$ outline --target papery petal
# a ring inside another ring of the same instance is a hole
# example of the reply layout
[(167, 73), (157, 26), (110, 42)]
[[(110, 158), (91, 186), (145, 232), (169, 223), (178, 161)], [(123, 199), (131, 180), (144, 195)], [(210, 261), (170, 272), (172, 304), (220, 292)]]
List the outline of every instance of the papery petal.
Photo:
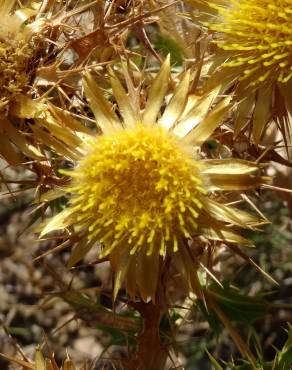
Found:
[(217, 127), (221, 125), (222, 121), (225, 116), (230, 110), (230, 102), (232, 98), (231, 96), (228, 96), (222, 100), (206, 117), (203, 121), (190, 132), (186, 137), (187, 142), (194, 143), (195, 145), (199, 145), (203, 143), (207, 140)]
[(214, 88), (214, 90), (202, 97), (190, 96), (190, 97), (186, 106), (186, 109), (177, 125), (173, 129), (174, 134), (180, 137), (184, 137), (190, 133), (197, 125), (201, 123), (206, 116), (211, 105), (219, 93), (220, 87)]
[(160, 111), (163, 100), (167, 91), (169, 82), (168, 82), (170, 71), (170, 56), (168, 56), (161, 67), (159, 72), (155, 78), (151, 86), (148, 97), (145, 109), (142, 120), (143, 124), (153, 124), (156, 120)]
[(177, 88), (176, 92), (175, 92), (167, 106), (162, 116), (158, 122), (161, 126), (168, 130), (177, 122), (180, 116), (184, 110), (186, 105), (190, 79), (190, 71), (186, 72), (184, 77)]
[(99, 87), (94, 80), (92, 76), (88, 73), (86, 73), (83, 80), (83, 84), (86, 96), (89, 102), (89, 104), (97, 121), (97, 125), (101, 128), (102, 132), (106, 134), (110, 133), (115, 128), (120, 126), (117, 118), (113, 111), (113, 107), (104, 97)]
[(139, 119), (136, 113), (131, 104), (131, 102), (122, 85), (118, 79), (113, 73), (111, 70), (111, 84), (113, 89), (113, 93), (117, 101), (121, 114), (123, 118), (123, 122), (125, 127), (134, 127), (138, 121)]

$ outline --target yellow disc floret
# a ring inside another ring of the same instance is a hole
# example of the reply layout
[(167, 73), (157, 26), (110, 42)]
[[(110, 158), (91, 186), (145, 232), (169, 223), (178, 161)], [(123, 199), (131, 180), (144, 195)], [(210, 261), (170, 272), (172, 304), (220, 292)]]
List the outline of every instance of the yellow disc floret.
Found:
[(292, 76), (292, 17), (291, 0), (231, 0), (226, 7), (215, 5), (210, 6), (217, 8), (219, 16), (218, 22), (212, 23), (207, 23), (210, 29), (221, 33), (222, 37), (216, 41), (217, 45), (230, 53), (230, 59), (223, 65), (230, 67), (238, 67), (242, 68), (242, 74), (241, 79), (252, 79), (251, 84), (256, 85), (265, 81), (286, 83)]
[(151, 255), (154, 248), (158, 248), (161, 255), (165, 254), (166, 250), (177, 251), (180, 239), (190, 237), (192, 233), (197, 227), (196, 220), (200, 212), (202, 205), (200, 200), (204, 195), (199, 161), (195, 160), (192, 154), (178, 138), (157, 125), (146, 125), (138, 124), (135, 128), (122, 129), (114, 131), (111, 135), (105, 135), (94, 138), (87, 145), (86, 149), (87, 153), (79, 163), (75, 170), (70, 173), (73, 179), (71, 189), (72, 194), (71, 201), (72, 211), (78, 215), (78, 223), (87, 230), (90, 239), (95, 239), (105, 243), (104, 255), (110, 254), (112, 250), (120, 245), (128, 244), (130, 254), (134, 254), (142, 248), (146, 248), (147, 254)]

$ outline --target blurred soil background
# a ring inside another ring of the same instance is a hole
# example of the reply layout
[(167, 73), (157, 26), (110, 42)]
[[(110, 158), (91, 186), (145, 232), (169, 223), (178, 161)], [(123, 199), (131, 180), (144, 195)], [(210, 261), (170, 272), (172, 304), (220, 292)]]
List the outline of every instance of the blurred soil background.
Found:
[[(34, 262), (34, 258), (47, 251), (49, 242), (38, 242), (36, 235), (29, 226), (33, 219), (32, 206), (33, 194), (31, 190), (21, 191), (21, 195), (12, 193), (18, 189), (9, 186), (9, 190), (3, 186), (0, 207), (0, 320), (2, 328), (0, 330), (0, 352), (14, 356), (16, 351), (13, 339), (17, 342), (29, 358), (33, 358), (36, 344), (41, 344), (47, 335), (51, 348), (56, 354), (57, 359), (65, 358), (67, 349), (70, 356), (80, 362), (84, 359), (91, 359), (98, 358), (104, 349), (103, 340), (99, 332), (95, 329), (80, 325), (77, 320), (72, 320), (74, 314), (68, 305), (60, 299), (51, 298), (51, 294), (61, 290), (61, 286), (58, 286), (58, 277), (61, 284), (69, 285), (73, 283), (75, 289), (86, 287), (98, 286), (102, 284), (101, 279), (106, 280), (110, 278), (108, 269), (102, 267), (97, 270), (86, 266), (86, 271), (78, 271), (73, 274), (68, 272), (65, 267), (69, 255), (67, 251), (52, 255)], [(2, 173), (6, 179), (17, 179), (18, 174), (15, 170), (5, 169)], [(0, 370), (8, 369), (8, 363), (0, 359)], [(7, 331), (12, 336), (8, 338)], [(94, 259), (91, 254), (88, 258)], [(23, 179), (23, 171), (20, 175)], [(63, 328), (57, 329), (65, 324)]]

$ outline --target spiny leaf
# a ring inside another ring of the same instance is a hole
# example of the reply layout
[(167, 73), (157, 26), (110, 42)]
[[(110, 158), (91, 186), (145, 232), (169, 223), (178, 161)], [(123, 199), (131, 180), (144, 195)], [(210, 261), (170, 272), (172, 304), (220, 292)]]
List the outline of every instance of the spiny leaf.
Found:
[(227, 286), (221, 287), (214, 284), (208, 288), (210, 293), (216, 300), (221, 309), (230, 320), (233, 320), (243, 322), (246, 324), (250, 324), (257, 319), (267, 313), (267, 312), (271, 307), (268, 301), (258, 297), (252, 297), (242, 294), (231, 288)]

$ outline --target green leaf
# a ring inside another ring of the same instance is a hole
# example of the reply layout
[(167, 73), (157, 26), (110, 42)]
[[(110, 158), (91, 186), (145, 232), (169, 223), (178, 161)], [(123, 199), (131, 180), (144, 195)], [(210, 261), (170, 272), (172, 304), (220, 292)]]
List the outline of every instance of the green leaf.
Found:
[(156, 38), (155, 43), (154, 41), (154, 46), (162, 55), (166, 56), (170, 53), (171, 60), (171, 64), (182, 65), (183, 57), (183, 51), (181, 47), (176, 40), (167, 35), (159, 33)]
[(281, 351), (278, 352), (277, 357), (277, 365), (275, 369), (276, 370), (287, 370), (291, 369), (292, 365), (292, 326), (290, 325), (289, 324), (288, 334), (288, 338)]
[(202, 300), (198, 300), (196, 303), (196, 305), (194, 308), (195, 310), (198, 306), (206, 321), (207, 320), (210, 327), (214, 332), (217, 335), (219, 335), (222, 329), (222, 326), (220, 321), (214, 311), (209, 309), (208, 307), (208, 311), (203, 301)]
[(210, 292), (217, 302), (220, 308), (230, 320), (238, 321), (239, 322), (243, 322), (248, 325), (260, 317), (264, 316), (267, 312), (271, 306), (269, 302), (261, 298), (257, 297), (253, 297), (245, 295), (227, 286), (223, 288), (217, 285), (214, 285), (209, 288)]
[(206, 348), (206, 352), (211, 362), (214, 367), (215, 370), (223, 370), (223, 369), (219, 363), (217, 361), (207, 350)]

